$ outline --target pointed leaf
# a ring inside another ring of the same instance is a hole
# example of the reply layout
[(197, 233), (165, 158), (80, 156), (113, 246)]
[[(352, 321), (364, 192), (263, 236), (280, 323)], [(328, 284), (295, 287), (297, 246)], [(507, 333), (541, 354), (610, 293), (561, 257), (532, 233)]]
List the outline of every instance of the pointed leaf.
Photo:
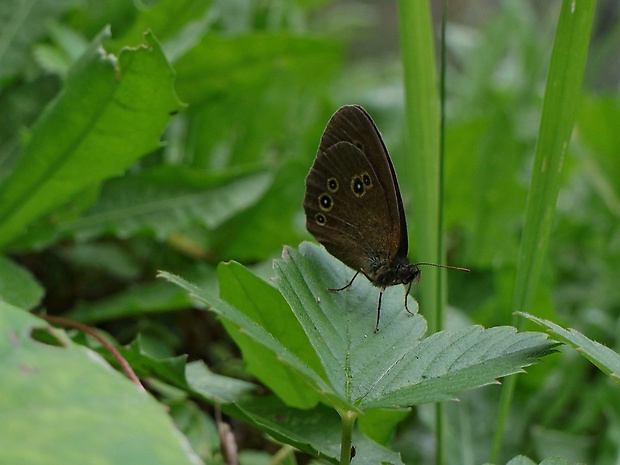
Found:
[(251, 338), (265, 347), (278, 356), (279, 362), (287, 365), (291, 368), (301, 377), (316, 391), (322, 394), (324, 401), (345, 410), (355, 410), (354, 406), (350, 405), (334, 392), (330, 385), (323, 379), (323, 375), (313, 370), (307, 364), (260, 325), (242, 312), (231, 305), (175, 275), (163, 271), (159, 276), (186, 289), (194, 297), (203, 303), (222, 318), (240, 328)]
[(106, 54), (102, 46), (102, 40), (110, 34), (106, 29), (93, 43), (71, 70), (63, 90), (49, 106), (32, 129), (31, 137), (12, 173), (0, 187), (0, 246), (6, 246), (26, 232), (29, 225), (105, 179), (121, 173), (137, 159), (160, 145), (159, 139), (172, 113), (178, 110), (180, 105), (173, 92), (173, 72), (154, 37), (147, 33), (145, 43), (133, 49), (126, 48), (117, 56)]
[[(385, 292), (382, 310), (381, 328), (378, 334), (372, 334), (379, 290), (362, 278), (357, 280), (348, 289), (338, 292), (331, 292), (327, 289), (345, 283), (351, 270), (320, 248), (310, 243), (303, 243), (298, 251), (288, 248), (286, 258), (276, 262), (277, 281), (283, 293), (304, 329), (323, 364), (330, 383), (343, 398), (361, 408), (394, 408), (453, 398), (455, 393), (494, 382), (496, 378), (518, 372), (552, 350), (557, 345), (541, 333), (517, 333), (513, 327), (499, 327), (486, 330), (477, 326), (437, 333), (424, 340), (419, 340), (427, 326), (420, 315), (411, 316), (403, 309), (403, 302), (392, 289)], [(410, 302), (409, 309), (416, 308)]]
[(517, 312), (517, 314), (537, 323), (542, 326), (547, 328), (551, 334), (559, 340), (568, 344), (574, 348), (616, 382), (620, 384), (620, 354), (601, 344), (590, 339), (578, 331), (571, 328), (566, 329), (548, 320), (542, 319), (525, 312)]
[[(278, 338), (280, 342), (294, 352), (310, 367), (317, 372), (321, 372), (322, 368), (305, 334), (280, 293), (272, 286), (254, 275), (239, 263), (221, 264), (218, 269), (220, 280), (220, 293), (223, 299), (235, 306)], [(277, 354), (271, 352), (232, 324), (223, 321), (225, 327), (242, 351), (245, 364), (248, 370), (269, 387), (288, 405), (299, 408), (311, 408), (321, 399), (303, 380), (286, 365), (279, 362)]]

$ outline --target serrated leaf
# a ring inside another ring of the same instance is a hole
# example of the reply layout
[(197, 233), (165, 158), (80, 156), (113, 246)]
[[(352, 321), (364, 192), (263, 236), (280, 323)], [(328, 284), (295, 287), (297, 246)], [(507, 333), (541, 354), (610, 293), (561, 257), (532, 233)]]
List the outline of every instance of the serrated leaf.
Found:
[(573, 347), (602, 371), (613, 379), (616, 383), (620, 383), (620, 355), (604, 345), (590, 339), (578, 331), (572, 328), (566, 329), (550, 321), (535, 316), (525, 312), (518, 312), (516, 313), (548, 329), (551, 334), (557, 339)]
[[(484, 328), (477, 326), (437, 333), (426, 339), (421, 339), (426, 327), (424, 319), (418, 314), (411, 316), (403, 308), (402, 294), (391, 288), (384, 294), (381, 329), (377, 335), (373, 333), (379, 290), (362, 278), (345, 291), (331, 293), (328, 289), (349, 281), (352, 271), (322, 249), (310, 243), (303, 243), (298, 250), (286, 248), (283, 259), (275, 262), (276, 282), (322, 364), (320, 371), (304, 362), (306, 354), (295, 354), (295, 345), (284, 341), (279, 332), (270, 328), (272, 324), (263, 322), (269, 315), (254, 318), (169, 274), (163, 276), (184, 287), (211, 306), (221, 316), (236, 326), (257, 343), (265, 346), (315, 390), (324, 396), (323, 401), (337, 409), (356, 411), (371, 408), (398, 408), (428, 402), (450, 399), (458, 392), (495, 382), (496, 378), (521, 371), (523, 367), (534, 363), (538, 357), (550, 353), (557, 344), (548, 340), (546, 334), (530, 332), (517, 333), (513, 327)], [(260, 301), (260, 293), (252, 294), (252, 285), (239, 280), (237, 292), (245, 292)], [(283, 310), (277, 310), (270, 317), (277, 319)], [(417, 308), (412, 298), (408, 307), (413, 310)]]
[(231, 305), (175, 275), (162, 271), (159, 276), (184, 288), (194, 297), (205, 304), (218, 315), (244, 331), (251, 338), (269, 349), (272, 353), (277, 354), (280, 362), (288, 365), (316, 391), (320, 393), (325, 401), (345, 410), (356, 410), (355, 407), (340, 398), (325, 381), (321, 375), (313, 370), (272, 335), (257, 323), (242, 312)]
[(67, 202), (79, 193), (109, 177), (120, 174), (139, 157), (159, 146), (159, 138), (172, 113), (178, 110), (180, 105), (173, 92), (173, 73), (154, 37), (147, 33), (144, 44), (134, 49), (124, 49), (118, 57), (106, 54), (101, 45), (102, 39), (110, 34), (106, 29), (92, 44), (70, 72), (63, 91), (47, 108), (33, 128), (31, 137), (11, 175), (0, 188), (0, 246), (5, 247), (20, 236), (33, 222)]
[[(487, 329), (475, 326), (455, 331), (443, 331), (423, 340), (419, 340), (427, 327), (419, 313), (412, 317), (404, 310), (402, 301), (393, 289), (386, 291), (382, 306), (381, 329), (378, 334), (373, 334), (378, 292), (367, 280), (360, 279), (344, 292), (329, 292), (327, 288), (340, 286), (353, 271), (315, 245), (303, 243), (298, 250), (287, 249), (284, 259), (276, 262), (277, 282), (293, 311), (304, 328), (323, 365), (334, 390), (359, 408), (395, 408), (453, 398), (456, 393), (494, 382), (496, 378), (521, 371), (522, 367), (534, 363), (538, 357), (550, 352), (556, 344), (540, 333), (517, 333), (513, 327), (502, 327)], [(411, 302), (408, 308), (416, 309)]]
[[(13, 306), (0, 302), (0, 369), (3, 374), (0, 378), (0, 418), (0, 464), (34, 463), (44, 465), (75, 463), (85, 464), (114, 463), (150, 464), (197, 464), (201, 461), (187, 447), (186, 443), (156, 400), (148, 394), (140, 391), (126, 378), (114, 370), (94, 352), (73, 343), (63, 332), (52, 329), (41, 320)], [(55, 339), (55, 344), (46, 344), (34, 339), (31, 333), (36, 328), (46, 328)], [(24, 447), (26, 437), (29, 447)]]
[[(281, 295), (275, 288), (254, 275), (239, 263), (221, 264), (218, 268), (220, 284), (220, 294), (223, 299), (240, 309), (251, 318), (259, 323), (280, 341), (294, 352), (309, 366), (317, 372), (321, 371), (320, 363), (311, 347), (307, 337), (292, 313), (288, 311), (288, 305)], [(223, 321), (228, 332), (243, 352), (243, 359), (247, 370), (263, 382), (289, 406), (300, 408), (309, 408), (315, 406), (321, 397), (314, 391), (286, 365), (279, 363), (278, 354), (273, 353), (230, 323)]]

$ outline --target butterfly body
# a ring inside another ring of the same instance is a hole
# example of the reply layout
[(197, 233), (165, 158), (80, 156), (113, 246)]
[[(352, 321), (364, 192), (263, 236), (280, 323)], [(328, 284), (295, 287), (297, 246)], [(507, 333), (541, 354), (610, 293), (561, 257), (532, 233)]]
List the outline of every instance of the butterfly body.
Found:
[(407, 257), (397, 257), (392, 260), (376, 259), (370, 261), (369, 271), (364, 271), (365, 276), (376, 286), (383, 288), (399, 284), (407, 284), (418, 281), (420, 276), (420, 271), (416, 264), (411, 263)]

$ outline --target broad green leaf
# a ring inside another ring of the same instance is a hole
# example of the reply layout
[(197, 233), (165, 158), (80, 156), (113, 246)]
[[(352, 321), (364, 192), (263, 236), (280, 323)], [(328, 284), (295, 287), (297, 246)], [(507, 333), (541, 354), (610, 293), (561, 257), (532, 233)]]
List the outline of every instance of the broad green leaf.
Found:
[(22, 267), (5, 257), (0, 256), (0, 302), (4, 302), (22, 308), (31, 309), (38, 305), (44, 294), (44, 289), (38, 282), (28, 269)]
[[(0, 462), (4, 464), (23, 464), (28, 463), (46, 465), (77, 463), (88, 465), (105, 463), (158, 464), (197, 464), (201, 461), (188, 449), (187, 444), (159, 404), (151, 395), (140, 391), (126, 378), (112, 369), (94, 352), (71, 342), (64, 332), (53, 329), (41, 320), (15, 307), (0, 302), (0, 368), (3, 374), (0, 378), (0, 418)], [(33, 329), (42, 328), (48, 335), (47, 344), (33, 338)]]
[[(304, 242), (298, 250), (286, 248), (283, 259), (275, 262), (276, 282), (291, 308), (322, 365), (319, 371), (314, 363), (308, 364), (307, 344), (296, 344), (287, 339), (288, 333), (276, 324), (278, 318), (290, 318), (281, 314), (290, 310), (281, 306), (273, 307), (273, 300), (256, 286), (257, 281), (249, 278), (235, 282), (235, 292), (247, 294), (240, 300), (247, 309), (243, 312), (174, 276), (164, 273), (164, 277), (183, 287), (211, 307), (223, 318), (238, 328), (256, 343), (264, 346), (323, 397), (323, 401), (338, 409), (399, 408), (427, 402), (451, 399), (459, 392), (495, 382), (496, 378), (522, 371), (522, 367), (535, 363), (537, 358), (551, 352), (556, 344), (540, 333), (517, 333), (513, 327), (499, 327), (486, 330), (478, 326), (468, 327), (455, 331), (443, 331), (421, 341), (427, 325), (419, 314), (411, 315), (404, 310), (401, 289), (388, 289), (384, 295), (381, 329), (377, 335), (373, 333), (377, 307), (378, 290), (361, 277), (349, 289), (334, 293), (327, 289), (348, 281), (352, 271), (316, 245)], [(274, 308), (273, 312), (256, 313), (255, 308), (261, 306)], [(414, 311), (418, 308), (411, 298), (408, 307)], [(268, 357), (263, 362), (273, 364), (273, 357)], [(249, 299), (254, 299), (258, 302), (249, 306)], [(298, 331), (293, 325), (289, 323), (291, 330)]]
[(162, 271), (159, 276), (184, 288), (193, 297), (204, 303), (210, 309), (223, 319), (241, 329), (252, 339), (269, 349), (272, 353), (277, 354), (280, 362), (286, 364), (312, 388), (323, 396), (324, 401), (345, 410), (355, 410), (354, 406), (343, 400), (324, 380), (324, 375), (313, 370), (288, 348), (279, 341), (270, 333), (240, 310), (177, 276)]
[[(289, 311), (287, 303), (275, 288), (254, 275), (236, 262), (219, 266), (220, 292), (221, 298), (233, 305), (277, 337), (280, 342), (295, 353), (316, 372), (321, 373), (320, 363), (310, 344), (306, 335), (293, 314)], [(314, 406), (321, 398), (286, 365), (279, 363), (278, 354), (273, 353), (250, 337), (246, 336), (242, 330), (224, 321), (225, 327), (242, 351), (247, 370), (263, 382), (288, 405), (299, 408), (309, 408)]]
[(552, 335), (557, 339), (573, 347), (602, 371), (618, 383), (620, 383), (620, 354), (580, 333), (572, 328), (566, 329), (548, 320), (542, 319), (530, 314), (523, 312), (517, 312), (517, 314), (537, 323), (542, 326), (547, 328)]
[[(298, 251), (286, 247), (283, 260), (276, 261), (275, 267), (278, 286), (304, 329), (323, 365), (331, 384), (340, 395), (352, 403), (362, 403), (364, 397), (372, 387), (372, 380), (380, 379), (386, 369), (396, 363), (401, 356), (399, 349), (404, 344), (414, 343), (426, 332), (426, 322), (417, 312), (417, 304), (410, 298), (409, 308), (415, 315), (411, 316), (404, 309), (404, 289), (399, 287), (387, 289), (383, 297), (380, 330), (377, 334), (373, 333), (376, 320), (379, 289), (371, 286), (363, 276), (359, 277), (349, 289), (334, 293), (328, 289), (342, 287), (351, 279), (353, 272), (323, 250), (309, 243), (303, 243)], [(364, 378), (364, 382), (355, 382), (356, 377)]]
[[(420, 339), (427, 328), (420, 314), (412, 316), (403, 309), (402, 289), (389, 288), (384, 295), (379, 333), (373, 334), (379, 290), (361, 277), (350, 288), (339, 292), (331, 292), (327, 289), (347, 282), (352, 271), (321, 249), (309, 243), (303, 243), (298, 250), (286, 249), (285, 258), (276, 262), (277, 283), (307, 335), (321, 361), (333, 389), (348, 402), (362, 409), (375, 408), (398, 408), (429, 402), (452, 399), (459, 392), (495, 382), (497, 378), (522, 371), (522, 367), (535, 363), (540, 356), (550, 353), (557, 344), (551, 341), (542, 333), (517, 333), (513, 327), (499, 327), (487, 329), (477, 326), (468, 327), (454, 331), (443, 331), (425, 339)], [(417, 307), (410, 300), (409, 308), (414, 311)]]
[(6, 247), (24, 233), (33, 222), (63, 205), (80, 193), (107, 178), (120, 174), (137, 159), (160, 145), (159, 139), (172, 113), (180, 108), (173, 90), (173, 72), (152, 35), (146, 34), (144, 44), (132, 49), (125, 49), (117, 56), (106, 54), (100, 43), (110, 33), (106, 30), (95, 39), (87, 51), (70, 72), (63, 91), (47, 108), (35, 125), (21, 157), (10, 176), (0, 187), (0, 247)]

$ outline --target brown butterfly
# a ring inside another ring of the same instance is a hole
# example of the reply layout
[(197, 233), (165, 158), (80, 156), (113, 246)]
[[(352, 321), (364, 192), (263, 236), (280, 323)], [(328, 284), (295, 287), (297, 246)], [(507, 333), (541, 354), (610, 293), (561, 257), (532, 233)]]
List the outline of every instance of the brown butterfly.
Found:
[(306, 191), (304, 201), (307, 229), (331, 254), (356, 271), (352, 279), (344, 287), (329, 290), (340, 291), (350, 287), (360, 272), (374, 285), (380, 288), (375, 334), (379, 328), (382, 295), (386, 287), (398, 284), (408, 285), (405, 297), (405, 307), (408, 312), (407, 299), (412, 284), (420, 279), (419, 265), (428, 265), (465, 271), (469, 269), (429, 263), (411, 263), (407, 256), (408, 250), (407, 228), (402, 199), (392, 162), (378, 130), (368, 113), (359, 105), (350, 105), (339, 108), (329, 121), (324, 131), (315, 160), (306, 179)]

